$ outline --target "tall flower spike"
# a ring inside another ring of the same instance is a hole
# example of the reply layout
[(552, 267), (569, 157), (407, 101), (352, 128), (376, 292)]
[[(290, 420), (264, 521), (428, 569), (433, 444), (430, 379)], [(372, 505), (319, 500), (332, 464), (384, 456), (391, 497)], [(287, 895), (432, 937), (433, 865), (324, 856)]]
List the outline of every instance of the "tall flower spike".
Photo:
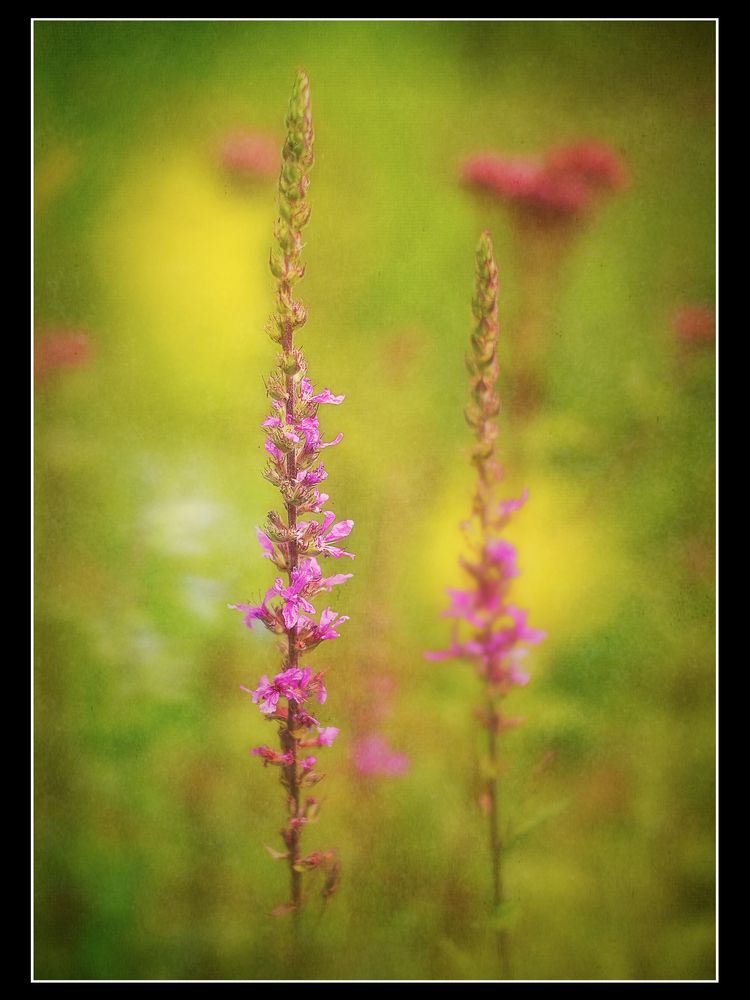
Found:
[[(335, 726), (322, 726), (311, 711), (328, 700), (323, 671), (300, 666), (301, 658), (325, 641), (339, 637), (338, 627), (349, 619), (327, 606), (316, 620), (315, 600), (347, 581), (352, 574), (324, 575), (317, 558), (355, 557), (330, 543), (350, 534), (354, 523), (347, 519), (334, 524), (335, 514), (321, 509), (331, 500), (316, 487), (328, 475), (320, 463), (320, 450), (339, 443), (341, 435), (326, 443), (322, 440), (317, 413), (321, 404), (339, 405), (345, 398), (325, 389), (316, 394), (308, 377), (305, 356), (293, 339), (308, 317), (303, 303), (294, 296), (294, 285), (305, 275), (301, 258), (303, 229), (311, 216), (307, 193), (313, 160), (313, 133), (309, 80), (300, 70), (292, 90), (279, 184), (279, 216), (273, 229), (278, 247), (271, 251), (270, 268), (277, 282), (275, 309), (266, 330), (281, 349), (276, 368), (266, 383), (272, 411), (262, 424), (267, 436), (265, 446), (269, 460), (263, 475), (280, 491), (284, 513), (272, 511), (264, 528), (256, 528), (263, 556), (287, 576), (277, 578), (259, 605), (234, 604), (250, 629), (258, 622), (280, 637), (282, 663), (273, 680), (263, 675), (256, 689), (243, 688), (268, 721), (277, 723), (280, 751), (263, 744), (252, 751), (265, 765), (279, 766), (281, 783), (286, 792), (287, 820), (281, 834), (285, 851), (268, 850), (272, 857), (289, 864), (291, 900), (278, 906), (274, 913), (300, 912), (303, 902), (303, 874), (319, 869), (324, 873), (322, 893), (326, 900), (335, 890), (340, 866), (332, 850), (303, 855), (301, 843), (304, 826), (318, 816), (319, 803), (311, 797), (303, 798), (303, 791), (321, 780), (316, 756), (305, 752), (308, 747), (331, 747), (339, 731)], [(300, 514), (322, 514), (322, 520), (300, 520)]]
[[(500, 536), (512, 513), (525, 503), (526, 492), (517, 500), (503, 501), (497, 497), (497, 488), (504, 472), (496, 454), (497, 418), (501, 406), (498, 391), (498, 276), (490, 233), (483, 232), (477, 249), (473, 311), (475, 324), (466, 361), (470, 377), (470, 401), (465, 412), (475, 437), (471, 456), (478, 473), (471, 520), (465, 524), (469, 557), (460, 561), (470, 580), (466, 590), (449, 590), (452, 604), (443, 615), (456, 620), (452, 643), (447, 650), (425, 654), (429, 660), (460, 658), (473, 662), (484, 685), (484, 702), (477, 712), (479, 723), (486, 731), (487, 748), (486, 779), (480, 801), (488, 818), (492, 887), (492, 904), (496, 917), (503, 901), (502, 844), (499, 810), (500, 734), (520, 721), (505, 717), (500, 706), (513, 687), (526, 684), (530, 676), (520, 667), (528, 645), (541, 641), (546, 634), (527, 625), (527, 613), (507, 601), (513, 578), (518, 575), (516, 548)], [(510, 974), (507, 931), (496, 931), (498, 953), (506, 976)], [(460, 623), (469, 635), (462, 639), (459, 633)]]

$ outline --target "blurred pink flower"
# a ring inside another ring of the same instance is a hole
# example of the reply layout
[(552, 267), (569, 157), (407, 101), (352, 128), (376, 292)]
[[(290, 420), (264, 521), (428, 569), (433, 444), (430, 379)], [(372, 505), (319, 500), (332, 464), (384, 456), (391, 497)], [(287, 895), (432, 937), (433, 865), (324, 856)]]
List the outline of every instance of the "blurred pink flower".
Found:
[(355, 742), (352, 753), (355, 766), (360, 774), (368, 776), (380, 775), (393, 777), (403, 775), (410, 769), (411, 763), (408, 755), (392, 750), (383, 736), (374, 733)]
[(252, 749), (251, 753), (261, 757), (266, 767), (268, 764), (287, 765), (292, 762), (292, 755), (289, 753), (283, 753), (274, 750), (266, 745), (262, 745)]
[(315, 741), (316, 745), (323, 746), (332, 746), (340, 731), (339, 727), (318, 727), (319, 735)]
[(461, 169), (461, 179), (468, 185), (488, 192), (536, 215), (548, 218), (566, 218), (574, 216), (587, 209), (597, 194), (605, 190), (619, 190), (627, 184), (628, 174), (617, 153), (607, 145), (592, 140), (555, 148), (538, 157), (514, 156), (492, 153), (473, 156), (466, 160)]
[(225, 138), (220, 147), (219, 158), (223, 168), (240, 179), (249, 179), (257, 177), (274, 177), (280, 169), (280, 157), (279, 146), (273, 138), (261, 133), (243, 131), (235, 133)]
[(629, 184), (630, 176), (622, 160), (613, 148), (597, 140), (585, 140), (580, 142), (555, 148), (548, 152), (545, 159), (548, 169), (557, 173), (580, 178), (594, 188), (606, 189), (615, 191), (624, 189)]
[(34, 371), (35, 379), (40, 380), (47, 378), (52, 372), (62, 369), (71, 369), (84, 365), (91, 357), (91, 342), (89, 334), (82, 330), (53, 329), (38, 332), (35, 336), (34, 351)]
[(716, 332), (716, 319), (714, 309), (704, 305), (690, 305), (682, 307), (675, 311), (672, 320), (673, 327), (679, 339), (686, 343), (692, 344), (709, 343), (715, 340)]

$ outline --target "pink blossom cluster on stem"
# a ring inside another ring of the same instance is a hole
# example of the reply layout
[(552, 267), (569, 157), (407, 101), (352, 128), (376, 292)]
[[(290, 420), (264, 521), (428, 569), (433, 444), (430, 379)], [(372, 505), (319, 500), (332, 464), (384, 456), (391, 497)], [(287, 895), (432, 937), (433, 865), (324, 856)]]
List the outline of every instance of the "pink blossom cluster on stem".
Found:
[[(478, 476), (473, 505), (473, 518), (464, 525), (470, 556), (460, 559), (470, 584), (464, 589), (448, 589), (451, 602), (443, 616), (455, 619), (452, 641), (446, 650), (425, 654), (432, 661), (454, 658), (472, 661), (486, 682), (490, 702), (495, 708), (486, 723), (496, 729), (503, 728), (498, 703), (513, 687), (528, 684), (529, 674), (523, 667), (528, 645), (539, 643), (546, 634), (528, 624), (528, 612), (517, 607), (509, 599), (513, 579), (519, 575), (517, 550), (502, 534), (513, 513), (522, 508), (528, 497), (528, 490), (516, 499), (506, 500), (497, 498), (497, 488), (503, 476), (503, 470), (496, 453), (497, 424), (500, 402), (497, 387), (499, 368), (497, 355), (498, 325), (498, 277), (490, 234), (484, 232), (476, 254), (476, 280), (473, 310), (476, 323), (467, 360), (470, 377), (470, 402), (465, 411), (467, 421), (474, 431), (472, 457)], [(469, 635), (461, 638), (459, 622), (468, 627)]]
[[(486, 731), (487, 750), (486, 785), (480, 797), (489, 819), (489, 842), (492, 865), (492, 900), (495, 911), (503, 901), (502, 864), (502, 841), (499, 813), (500, 770), (500, 733), (521, 721), (503, 714), (502, 701), (515, 687), (527, 684), (530, 678), (524, 663), (529, 647), (545, 639), (545, 633), (528, 624), (528, 612), (516, 606), (510, 599), (512, 583), (519, 573), (517, 549), (501, 535), (512, 515), (527, 502), (527, 490), (517, 499), (505, 500), (498, 498), (498, 487), (504, 473), (496, 452), (497, 418), (501, 406), (498, 391), (498, 276), (490, 234), (483, 232), (477, 249), (473, 310), (475, 326), (466, 360), (470, 378), (470, 400), (464, 414), (475, 435), (471, 459), (478, 473), (471, 520), (464, 524), (468, 553), (460, 562), (469, 580), (466, 588), (449, 590), (450, 604), (443, 615), (454, 620), (452, 640), (447, 650), (425, 653), (429, 660), (462, 659), (473, 663), (483, 683), (483, 701), (476, 714), (480, 724)], [(498, 953), (507, 972), (509, 965), (506, 931), (497, 931)]]
[(266, 766), (277, 766), (286, 795), (287, 819), (281, 834), (285, 849), (281, 852), (268, 848), (270, 855), (289, 864), (292, 899), (273, 912), (299, 912), (303, 903), (302, 875), (316, 869), (324, 872), (323, 896), (330, 896), (337, 886), (338, 866), (334, 851), (318, 851), (305, 855), (301, 846), (303, 828), (318, 818), (319, 802), (305, 792), (324, 777), (317, 769), (319, 750), (332, 747), (340, 729), (323, 723), (316, 717), (327, 698), (326, 668), (302, 665), (303, 658), (323, 643), (339, 637), (339, 629), (349, 618), (335, 609), (337, 589), (353, 576), (349, 573), (326, 573), (320, 563), (355, 558), (340, 544), (353, 529), (353, 521), (335, 517), (330, 496), (319, 488), (328, 477), (320, 454), (341, 441), (342, 434), (324, 442), (318, 415), (320, 405), (338, 406), (345, 398), (326, 389), (316, 392), (308, 375), (305, 355), (294, 342), (294, 332), (306, 323), (307, 311), (294, 294), (294, 285), (305, 275), (301, 260), (302, 230), (311, 215), (306, 196), (313, 159), (313, 132), (308, 77), (300, 70), (295, 83), (287, 119), (288, 132), (279, 184), (279, 216), (274, 230), (279, 249), (271, 252), (270, 268), (277, 281), (276, 307), (266, 330), (281, 350), (276, 368), (266, 383), (272, 411), (262, 423), (268, 460), (263, 476), (280, 491), (284, 512), (269, 512), (267, 523), (256, 531), (262, 554), (280, 573), (259, 604), (237, 603), (229, 606), (240, 612), (248, 629), (259, 623), (278, 637), (283, 663), (273, 679), (263, 674), (255, 688), (242, 687), (266, 719), (278, 725), (278, 749), (264, 743), (251, 751)]

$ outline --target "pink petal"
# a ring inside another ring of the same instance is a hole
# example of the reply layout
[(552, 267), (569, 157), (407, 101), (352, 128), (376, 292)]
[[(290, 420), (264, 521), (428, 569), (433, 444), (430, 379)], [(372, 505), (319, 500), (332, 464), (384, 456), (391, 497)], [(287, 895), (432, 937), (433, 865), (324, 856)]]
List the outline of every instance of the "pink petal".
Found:
[(510, 678), (513, 683), (519, 686), (524, 686), (528, 684), (530, 679), (530, 674), (526, 672), (513, 667), (510, 672)]
[(338, 585), (342, 584), (352, 577), (354, 574), (337, 574), (321, 580), (321, 586), (330, 591), (333, 585)]
[(330, 555), (336, 558), (344, 556), (354, 559), (355, 558), (354, 554), (348, 552), (338, 547), (330, 546), (326, 546), (325, 550), (326, 554)]
[(324, 511), (323, 522), (321, 522), (319, 534), (321, 537), (326, 535), (329, 527), (332, 525), (335, 520), (335, 513), (330, 511)]
[(454, 657), (455, 653), (451, 650), (445, 650), (443, 651), (426, 651), (424, 654), (425, 659), (432, 661), (440, 661)]
[[(311, 396), (311, 401), (319, 403), (326, 403), (338, 405), (345, 399), (345, 395), (334, 396), (330, 390), (326, 388), (320, 393), (314, 396)], [(309, 387), (312, 391), (312, 386)]]
[(353, 528), (354, 524), (353, 520), (344, 520), (334, 525), (325, 535), (326, 542), (329, 542), (338, 540), (349, 535)]
[(320, 450), (321, 449), (337, 445), (343, 438), (343, 434), (339, 433), (332, 441), (328, 442), (320, 442), (318, 446)]
[(282, 614), (286, 627), (290, 629), (296, 625), (299, 615), (299, 611), (296, 602), (288, 602), (283, 606)]
[(529, 491), (526, 488), (518, 499), (512, 499), (505, 501), (501, 501), (498, 506), (498, 511), (501, 516), (506, 516), (513, 512), (522, 508), (527, 501), (529, 496)]
[(340, 729), (336, 727), (327, 727), (323, 728), (318, 728), (319, 735), (317, 741), (320, 746), (331, 746), (340, 732)]
[(244, 623), (248, 628), (252, 629), (252, 623), (254, 619), (263, 618), (267, 610), (264, 605), (252, 606), (245, 604), (231, 604), (227, 606), (231, 609), (238, 610), (244, 614)]
[(322, 570), (317, 560), (313, 557), (309, 557), (306, 561), (307, 565), (309, 568), (309, 580), (319, 580), (322, 576)]
[(275, 549), (273, 544), (269, 538), (260, 528), (256, 527), (256, 533), (260, 544), (264, 551), (264, 558), (273, 558), (275, 554)]
[(270, 438), (266, 438), (265, 444), (264, 446), (266, 451), (275, 459), (280, 461), (284, 459), (284, 455), (276, 445), (272, 442)]
[(320, 621), (320, 627), (322, 630), (327, 628), (330, 623), (336, 618), (336, 612), (329, 608), (328, 608), (321, 612)]

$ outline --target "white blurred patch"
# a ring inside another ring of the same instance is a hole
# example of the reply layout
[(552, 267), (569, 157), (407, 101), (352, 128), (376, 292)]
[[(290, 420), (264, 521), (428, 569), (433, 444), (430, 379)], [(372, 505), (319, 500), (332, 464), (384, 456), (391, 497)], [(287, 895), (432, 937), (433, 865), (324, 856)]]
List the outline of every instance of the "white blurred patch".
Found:
[(210, 533), (226, 515), (224, 506), (209, 499), (197, 497), (187, 497), (174, 500), (157, 502), (148, 507), (144, 516), (144, 533), (148, 544), (158, 551), (170, 555), (198, 557), (207, 554), (210, 548)]
[(188, 609), (197, 616), (206, 621), (213, 621), (217, 619), (220, 610), (222, 614), (226, 609), (225, 602), (221, 602), (225, 591), (225, 586), (218, 580), (197, 576), (185, 576), (183, 580), (183, 590), (185, 602)]

